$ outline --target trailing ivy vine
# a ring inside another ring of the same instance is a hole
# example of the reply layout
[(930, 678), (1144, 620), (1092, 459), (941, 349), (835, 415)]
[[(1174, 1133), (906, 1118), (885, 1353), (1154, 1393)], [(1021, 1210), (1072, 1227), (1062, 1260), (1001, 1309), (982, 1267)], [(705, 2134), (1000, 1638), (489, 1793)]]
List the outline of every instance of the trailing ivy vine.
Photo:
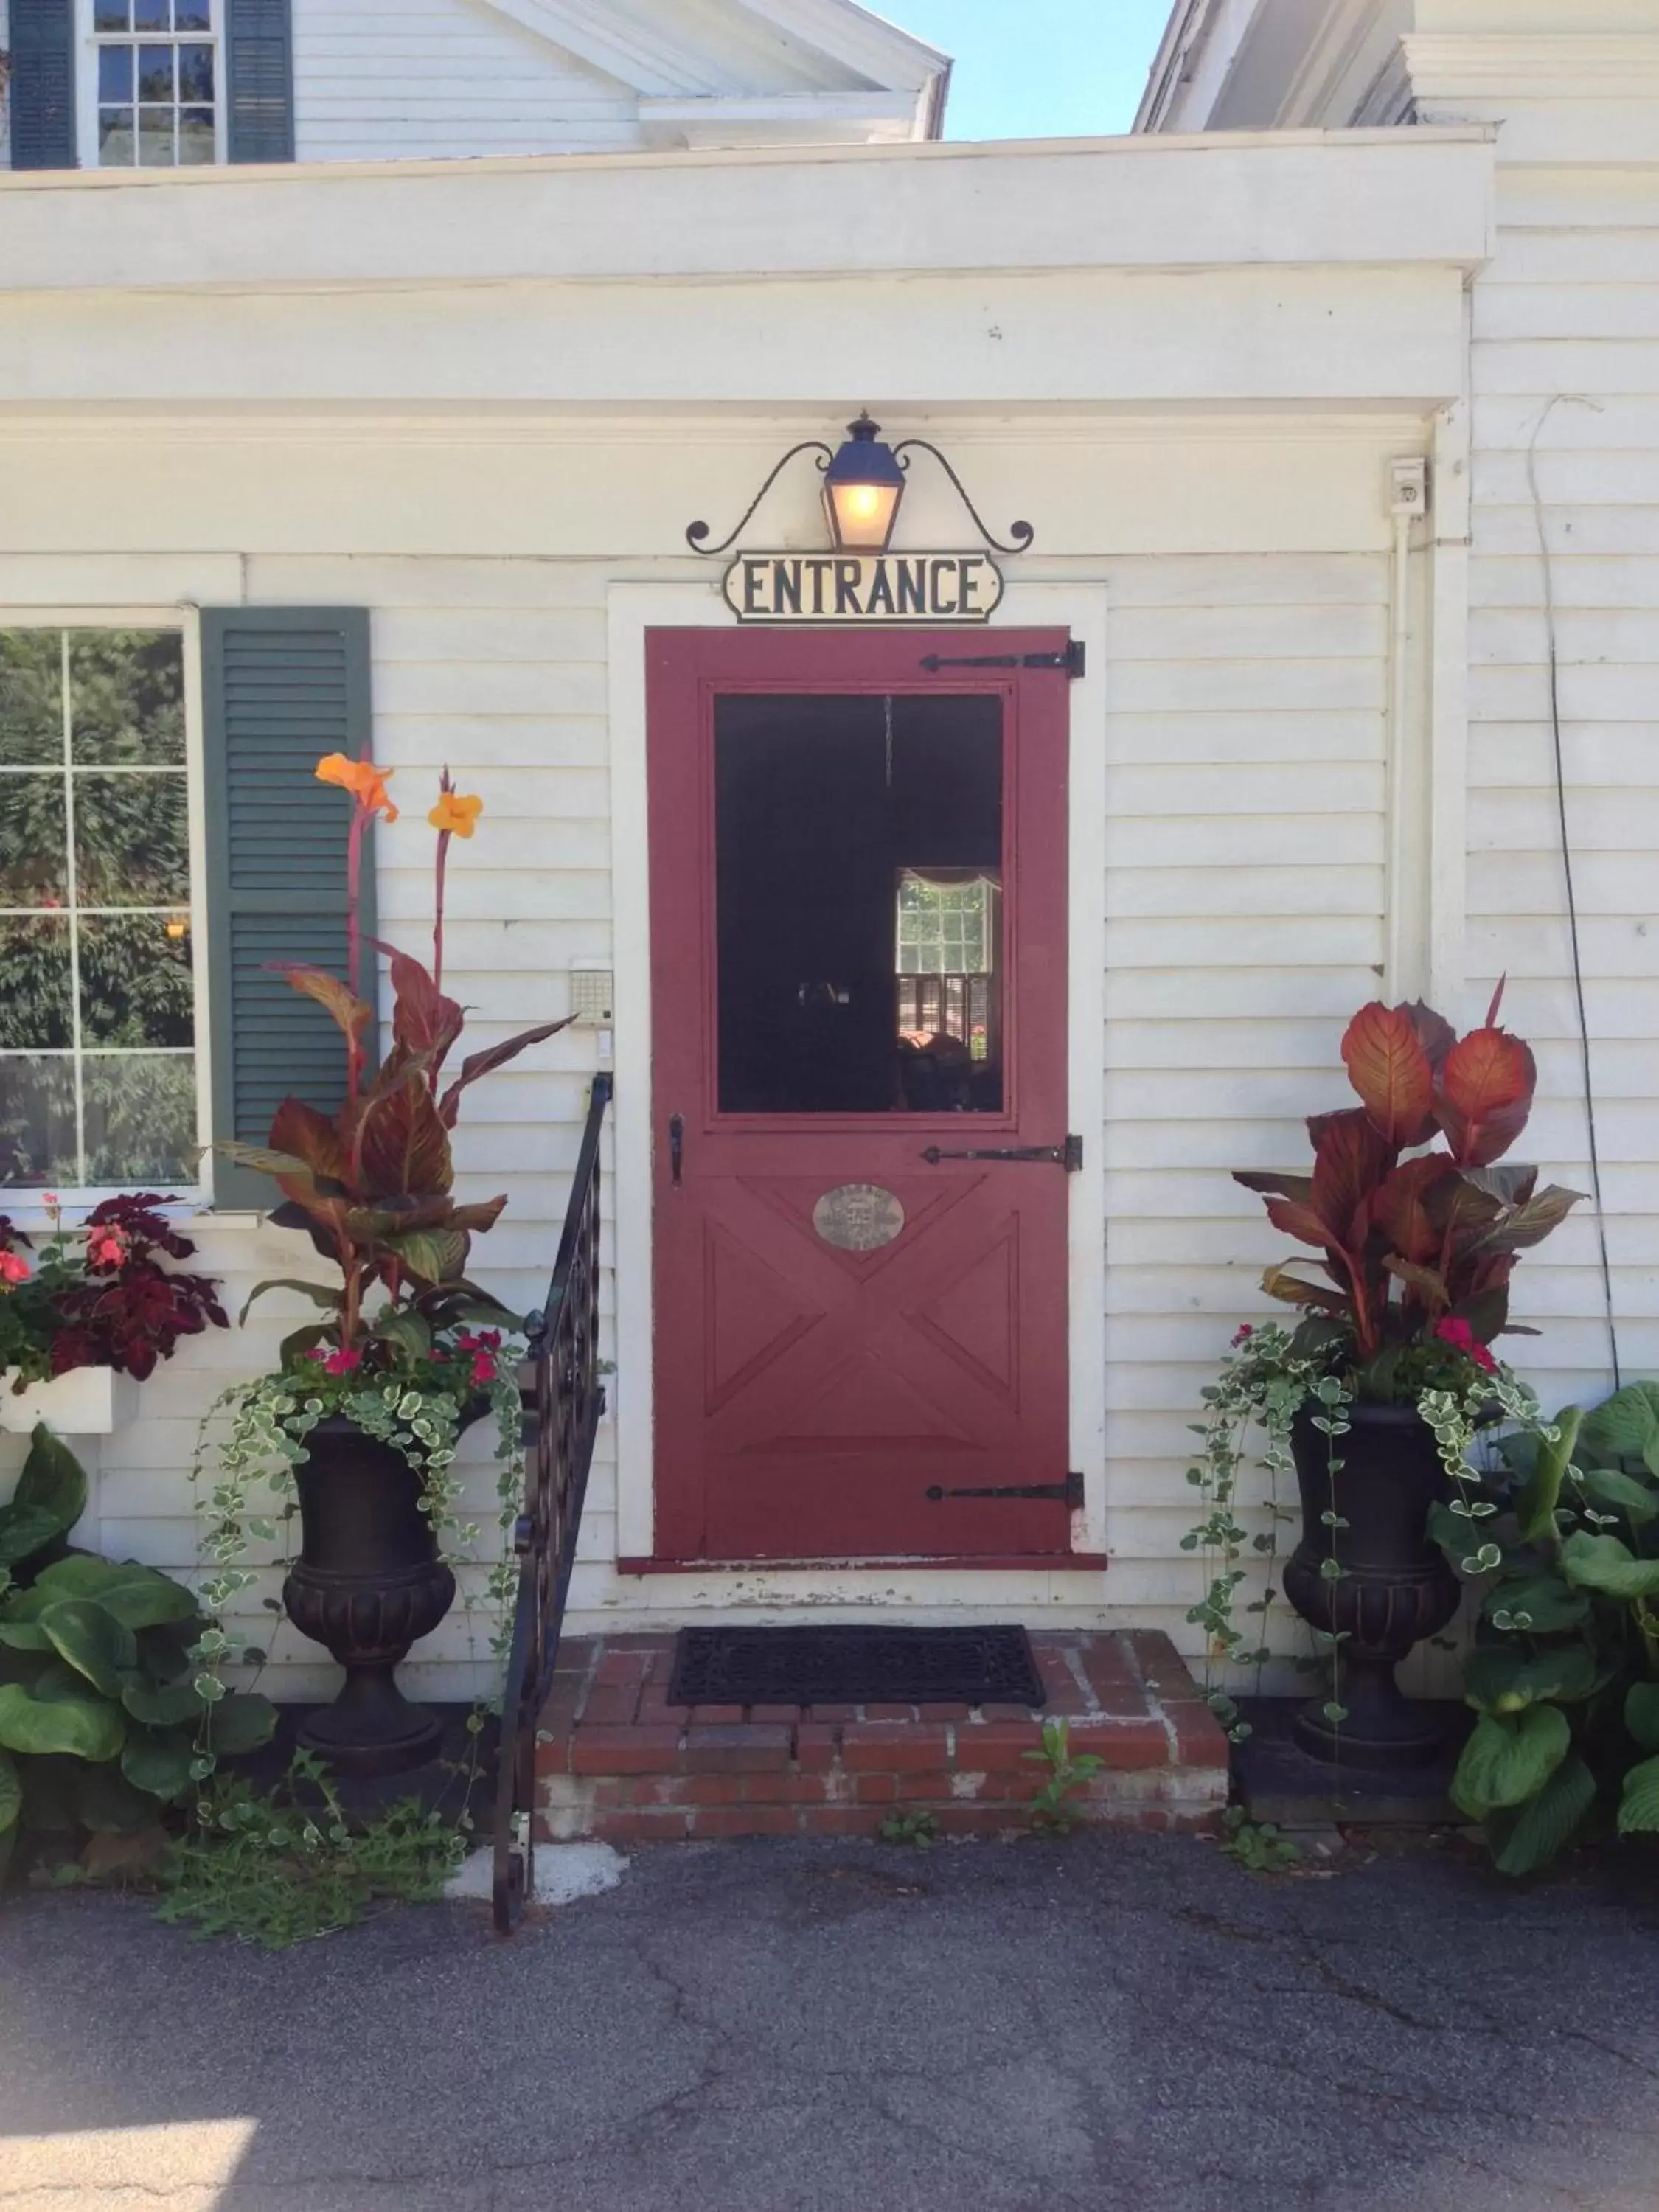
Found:
[[(1280, 1478), (1295, 1471), (1290, 1437), (1297, 1414), (1309, 1407), (1312, 1426), (1325, 1438), (1328, 1496), (1321, 1516), (1333, 1543), (1320, 1571), (1328, 1581), (1344, 1579), (1340, 1535), (1347, 1524), (1337, 1510), (1336, 1480), (1345, 1464), (1339, 1449), (1363, 1382), (1342, 1359), (1341, 1331), (1305, 1323), (1293, 1334), (1275, 1324), (1240, 1328), (1216, 1380), (1202, 1392), (1206, 1417), (1192, 1426), (1203, 1443), (1186, 1479), (1200, 1494), (1202, 1516), (1182, 1540), (1182, 1549), (1201, 1559), (1204, 1594), (1185, 1617), (1204, 1634), (1204, 1692), (1232, 1741), (1249, 1735), (1233, 1693), (1241, 1675), (1252, 1674), (1259, 1694), (1264, 1669), (1276, 1656), (1271, 1639), (1280, 1523), (1297, 1516), (1280, 1501)], [(1470, 1459), (1477, 1441), (1499, 1428), (1553, 1444), (1559, 1432), (1541, 1418), (1535, 1395), (1504, 1364), (1427, 1346), (1397, 1359), (1390, 1377), (1392, 1401), (1414, 1403), (1430, 1428), (1453, 1492), (1447, 1510), (1467, 1530), (1467, 1541), (1455, 1562), (1468, 1578), (1480, 1577), (1498, 1565), (1502, 1553), (1482, 1535), (1481, 1524), (1496, 1511)], [(1331, 1662), (1332, 1684), (1325, 1717), (1337, 1729), (1346, 1717), (1340, 1690), (1342, 1633), (1310, 1630), (1316, 1655)], [(1266, 1476), (1267, 1528), (1252, 1536), (1241, 1522), (1241, 1486), (1252, 1463)], [(1241, 1604), (1240, 1589), (1250, 1577), (1246, 1553), (1255, 1553), (1265, 1577), (1261, 1595)], [(1240, 1612), (1257, 1618), (1246, 1628)]]
[[(278, 1372), (234, 1384), (219, 1396), (201, 1425), (192, 1468), (198, 1520), (198, 1596), (209, 1625), (192, 1649), (200, 1693), (212, 1705), (226, 1695), (225, 1670), (240, 1663), (261, 1667), (268, 1656), (226, 1624), (240, 1597), (259, 1584), (260, 1572), (246, 1563), (250, 1543), (276, 1543), (299, 1510), (295, 1468), (307, 1456), (307, 1438), (321, 1419), (338, 1414), (399, 1453), (421, 1478), (421, 1509), (434, 1529), (441, 1553), (453, 1570), (475, 1565), (483, 1528), (461, 1514), (464, 1486), (453, 1467), (465, 1410), (484, 1400), (496, 1428), (496, 1550), (487, 1566), (483, 1595), (491, 1616), (489, 1650), (500, 1672), (511, 1639), (510, 1610), (518, 1580), (511, 1540), (521, 1499), (524, 1468), (518, 1346), (498, 1341), (483, 1353), (466, 1346), (459, 1359), (369, 1378), (299, 1361)], [(470, 1644), (474, 1643), (478, 1597), (464, 1571), (457, 1577)], [(198, 1766), (198, 1779), (205, 1779), (216, 1764), (209, 1731)], [(265, 1607), (280, 1616), (280, 1601), (267, 1597)]]
[[(1243, 1671), (1253, 1671), (1258, 1686), (1273, 1654), (1269, 1641), (1280, 1522), (1295, 1516), (1279, 1502), (1280, 1478), (1294, 1472), (1290, 1438), (1295, 1417), (1320, 1380), (1320, 1363), (1294, 1352), (1290, 1333), (1275, 1324), (1257, 1328), (1247, 1324), (1237, 1331), (1216, 1381), (1202, 1391), (1206, 1417), (1193, 1426), (1203, 1446), (1186, 1480), (1201, 1493), (1202, 1517), (1181, 1540), (1182, 1550), (1200, 1554), (1204, 1580), (1203, 1597), (1185, 1616), (1204, 1632), (1204, 1692), (1232, 1741), (1242, 1741), (1250, 1733), (1227, 1683)], [(1239, 1521), (1241, 1475), (1250, 1458), (1247, 1442), (1254, 1431), (1261, 1439), (1254, 1459), (1267, 1478), (1267, 1528), (1252, 1537)], [(1259, 1616), (1249, 1633), (1239, 1622), (1239, 1590), (1249, 1571), (1242, 1564), (1248, 1547), (1260, 1559), (1265, 1576), (1262, 1595), (1243, 1605), (1243, 1612)]]

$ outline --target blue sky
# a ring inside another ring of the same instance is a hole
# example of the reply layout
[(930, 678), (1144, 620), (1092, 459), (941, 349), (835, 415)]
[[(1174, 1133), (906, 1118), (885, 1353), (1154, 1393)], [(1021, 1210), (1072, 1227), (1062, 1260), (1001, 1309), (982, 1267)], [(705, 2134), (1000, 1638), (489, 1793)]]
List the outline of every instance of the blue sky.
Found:
[(965, 138), (1117, 134), (1128, 131), (1170, 8), (1170, 0), (866, 0), (876, 12), (953, 57), (956, 64), (946, 118), (946, 137)]

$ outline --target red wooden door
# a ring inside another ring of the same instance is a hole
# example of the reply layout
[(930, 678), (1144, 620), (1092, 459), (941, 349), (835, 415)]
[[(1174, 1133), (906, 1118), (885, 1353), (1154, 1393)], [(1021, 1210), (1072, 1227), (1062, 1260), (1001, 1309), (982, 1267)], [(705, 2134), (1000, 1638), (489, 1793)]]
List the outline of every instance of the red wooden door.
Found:
[[(1064, 1485), (1067, 1468), (1066, 1176), (1061, 1164), (923, 1156), (1061, 1146), (1065, 1139), (1067, 678), (1056, 669), (922, 668), (923, 655), (967, 653), (961, 634), (657, 630), (647, 640), (649, 822), (653, 956), (656, 1556), (706, 1560), (1064, 1554), (1070, 1528), (1065, 1498), (959, 1494)], [(1058, 651), (1064, 634), (995, 630), (972, 642), (1010, 656)]]

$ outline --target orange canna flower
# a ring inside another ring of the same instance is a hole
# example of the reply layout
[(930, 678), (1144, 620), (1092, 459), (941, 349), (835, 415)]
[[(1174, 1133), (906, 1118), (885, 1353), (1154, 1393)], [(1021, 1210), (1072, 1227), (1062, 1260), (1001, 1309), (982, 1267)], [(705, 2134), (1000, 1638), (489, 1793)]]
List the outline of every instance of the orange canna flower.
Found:
[(386, 787), (393, 770), (380, 771), (371, 760), (355, 761), (342, 753), (333, 753), (320, 760), (314, 772), (318, 780), (348, 790), (367, 814), (382, 814), (389, 823), (398, 819), (398, 810), (390, 800)]
[(430, 825), (439, 831), (471, 839), (483, 806), (481, 797), (444, 791), (428, 817)]

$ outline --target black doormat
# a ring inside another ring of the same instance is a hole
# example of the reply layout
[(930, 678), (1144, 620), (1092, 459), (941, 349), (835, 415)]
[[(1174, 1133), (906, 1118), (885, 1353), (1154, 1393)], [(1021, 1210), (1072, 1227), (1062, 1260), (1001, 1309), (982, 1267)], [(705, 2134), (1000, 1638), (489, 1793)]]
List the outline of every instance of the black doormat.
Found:
[(718, 1627), (684, 1629), (677, 1638), (670, 1702), (740, 1705), (879, 1703), (1008, 1703), (1040, 1708), (1046, 1698), (1026, 1632), (1022, 1626), (946, 1627), (812, 1626), (778, 1628)]

